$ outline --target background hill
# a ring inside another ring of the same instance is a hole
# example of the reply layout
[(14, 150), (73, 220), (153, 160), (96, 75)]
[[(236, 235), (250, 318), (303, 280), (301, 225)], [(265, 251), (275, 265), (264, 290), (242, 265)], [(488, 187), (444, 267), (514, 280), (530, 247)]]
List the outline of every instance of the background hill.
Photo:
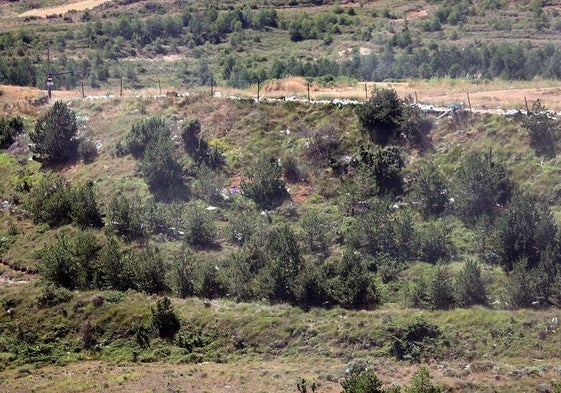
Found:
[[(415, 392), (426, 369), (433, 383), (456, 391), (557, 391), (559, 375), (557, 319), (560, 300), (559, 163), (557, 4), (543, 2), (326, 2), (270, 1), (266, 3), (111, 1), (73, 12), (66, 2), (7, 2), (0, 10), (1, 150), (0, 271), (0, 386), (7, 391), (139, 391), (298, 391), (296, 383), (319, 384), (318, 391), (340, 392), (343, 383), (378, 376), (386, 388), (397, 383)], [(46, 47), (50, 48), (51, 72), (75, 71), (56, 77), (52, 100), (45, 99)], [(88, 376), (69, 382), (68, 372)]]

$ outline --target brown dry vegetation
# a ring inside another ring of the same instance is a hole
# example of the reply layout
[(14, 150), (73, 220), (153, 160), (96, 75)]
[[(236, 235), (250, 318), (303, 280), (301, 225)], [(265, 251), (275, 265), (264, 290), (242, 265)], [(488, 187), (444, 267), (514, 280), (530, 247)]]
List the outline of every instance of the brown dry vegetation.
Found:
[(93, 8), (111, 0), (85, 0), (83, 1), (72, 2), (60, 6), (47, 8), (35, 8), (20, 14), (19, 17), (27, 17), (31, 16), (40, 17), (45, 17), (49, 15), (58, 14), (64, 14), (72, 10), (75, 11), (80, 11)]

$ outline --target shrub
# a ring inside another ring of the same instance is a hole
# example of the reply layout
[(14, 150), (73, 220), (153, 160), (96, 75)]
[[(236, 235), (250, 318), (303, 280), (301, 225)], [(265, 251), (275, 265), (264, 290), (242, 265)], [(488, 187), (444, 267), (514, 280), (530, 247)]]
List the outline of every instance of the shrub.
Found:
[(40, 307), (52, 307), (57, 305), (63, 303), (70, 301), (73, 297), (72, 293), (69, 289), (60, 287), (51, 282), (49, 282), (42, 286), (38, 295), (37, 296), (37, 302)]
[(74, 223), (83, 229), (90, 227), (99, 228), (103, 226), (103, 222), (101, 216), (93, 190), (93, 183), (85, 183), (87, 184), (78, 185), (71, 189), (70, 202), (70, 217)]
[(357, 371), (351, 370), (349, 374), (347, 374), (341, 384), (343, 389), (342, 393), (384, 393), (385, 391), (382, 387), (382, 382), (373, 371), (367, 370), (361, 370)]
[(455, 182), (453, 183), (454, 189), (454, 205), (455, 209), (462, 218), (469, 223), (474, 224), (478, 218), (485, 217), (492, 219), (494, 218), (499, 208), (507, 203), (510, 198), (512, 185), (504, 167), (493, 160), (492, 153), (486, 154), (482, 154), (475, 152), (470, 152), (463, 160), (457, 171)]
[(152, 325), (158, 333), (160, 338), (171, 340), (180, 329), (180, 321), (169, 298), (167, 297), (163, 297), (156, 302), (156, 305), (151, 307), (152, 317)]
[(443, 213), (448, 205), (449, 194), (447, 181), (443, 174), (433, 162), (429, 161), (418, 170), (415, 177), (415, 181), (412, 186), (410, 194), (410, 198), (416, 206), (425, 217), (433, 216), (437, 216)]
[(170, 285), (177, 296), (184, 298), (195, 295), (195, 282), (194, 267), (196, 263), (195, 257), (188, 249), (184, 249), (181, 253), (175, 256), (172, 261), (171, 269), (169, 273), (169, 277)]
[(444, 391), (443, 387), (437, 385), (433, 385), (430, 379), (430, 375), (429, 371), (425, 366), (421, 366), (418, 371), (415, 372), (411, 378), (409, 386), (405, 387), (405, 393), (440, 393)]
[(330, 282), (331, 297), (339, 304), (343, 307), (354, 309), (370, 309), (379, 304), (379, 294), (372, 277), (368, 270), (369, 259), (356, 250), (346, 250), (335, 269), (334, 276)]
[(363, 105), (357, 106), (356, 113), (363, 131), (368, 134), (373, 142), (381, 145), (385, 145), (391, 141), (398, 139), (403, 117), (404, 106), (394, 89), (382, 89), (376, 90), (371, 98)]
[(217, 230), (211, 212), (207, 210), (199, 203), (192, 202), (187, 205), (184, 213), (185, 237), (185, 242), (191, 246), (204, 247), (208, 247), (214, 244), (217, 233)]
[(172, 141), (167, 135), (158, 135), (152, 137), (151, 141), (145, 146), (143, 155), (139, 165), (139, 169), (146, 181), (152, 191), (158, 194), (169, 195), (171, 189), (182, 188), (183, 184), (182, 174), (183, 170), (179, 162), (179, 158)]
[(454, 288), (449, 275), (444, 266), (436, 266), (428, 286), (428, 297), (429, 303), (432, 309), (448, 309), (454, 306), (455, 302), (454, 293)]
[(31, 149), (34, 154), (33, 159), (46, 165), (50, 165), (63, 163), (75, 155), (78, 145), (76, 137), (77, 131), (76, 115), (61, 101), (56, 101), (44, 118), (37, 121), (34, 131), (30, 133), (30, 138), (33, 143)]
[(274, 157), (261, 156), (246, 170), (241, 181), (241, 188), (245, 196), (251, 199), (261, 208), (266, 209), (270, 209), (278, 206), (284, 199), (288, 197), (288, 193), (285, 186), (285, 182), (281, 178), (282, 168)]
[(328, 251), (330, 243), (330, 236), (331, 224), (327, 216), (320, 214), (314, 210), (309, 210), (305, 212), (300, 221), (300, 225), (304, 233), (304, 239), (310, 251), (315, 252), (320, 252), (324, 255), (326, 255)]
[(126, 138), (126, 147), (128, 148), (128, 152), (135, 158), (142, 158), (148, 145), (149, 145), (155, 140), (159, 138), (170, 138), (170, 131), (164, 120), (158, 117), (150, 117), (134, 124)]
[(112, 198), (109, 207), (109, 223), (114, 230), (127, 241), (141, 239), (146, 235), (142, 224), (142, 214), (143, 206), (138, 197), (130, 199), (120, 193)]
[(17, 116), (18, 117), (0, 117), (0, 149), (6, 149), (14, 142), (14, 138), (24, 130), (24, 126), (21, 117)]
[(68, 224), (71, 220), (70, 215), (72, 202), (71, 201), (71, 187), (67, 180), (61, 176), (50, 174), (40, 181), (37, 185), (33, 187), (25, 202), (25, 206), (30, 213), (35, 223), (43, 222), (52, 227)]
[(557, 123), (550, 115), (542, 105), (539, 99), (534, 102), (534, 103), (530, 112), (522, 120), (522, 126), (528, 131), (530, 139), (530, 144), (535, 151), (537, 155), (552, 158), (556, 155), (557, 133)]
[(390, 326), (388, 329), (393, 338), (392, 347), (390, 351), (392, 355), (396, 356), (400, 360), (410, 360), (421, 361), (421, 359), (429, 357), (435, 353), (437, 341), (441, 334), (440, 330), (438, 326), (428, 321), (422, 317), (418, 317), (405, 326)]
[(78, 146), (78, 154), (80, 158), (85, 164), (89, 164), (93, 162), (97, 158), (98, 154), (97, 148), (95, 142), (89, 139), (82, 139)]
[(402, 169), (405, 165), (401, 150), (398, 146), (385, 146), (374, 151), (364, 150), (360, 152), (361, 162), (371, 173), (376, 182), (378, 194), (383, 195), (389, 194), (398, 195), (402, 194), (402, 184), (403, 182), (401, 174)]
[(449, 227), (442, 221), (432, 221), (417, 229), (415, 235), (417, 254), (420, 260), (433, 264), (440, 260), (445, 261), (450, 260), (452, 253), (453, 255), (454, 247), (450, 235), (451, 232)]
[(181, 135), (184, 145), (186, 151), (195, 161), (199, 165), (203, 164), (212, 169), (216, 169), (224, 163), (224, 159), (222, 153), (218, 148), (207, 145), (209, 144), (202, 138), (201, 131), (201, 125), (198, 119), (189, 119), (181, 126)]
[(65, 237), (60, 237), (54, 244), (47, 246), (40, 251), (40, 256), (42, 263), (40, 267), (40, 273), (47, 281), (53, 283), (58, 286), (64, 287), (70, 289), (76, 289), (78, 277), (78, 267), (75, 261), (71, 244)]
[(132, 255), (132, 270), (134, 273), (134, 280), (135, 288), (143, 292), (150, 294), (161, 294), (167, 291), (168, 289), (165, 278), (165, 276), (167, 269), (161, 254), (157, 249), (148, 246), (137, 252)]
[(467, 260), (464, 265), (463, 269), (457, 274), (455, 285), (456, 300), (458, 304), (463, 307), (467, 307), (478, 304), (482, 305), (486, 305), (488, 300), (486, 290), (481, 275), (481, 267), (475, 260)]

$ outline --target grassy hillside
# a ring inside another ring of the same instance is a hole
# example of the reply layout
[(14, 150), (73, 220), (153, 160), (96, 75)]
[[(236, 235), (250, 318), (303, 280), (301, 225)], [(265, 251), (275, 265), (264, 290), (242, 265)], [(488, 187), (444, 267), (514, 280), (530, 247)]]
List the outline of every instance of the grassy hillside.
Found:
[[(0, 10), (0, 75), (3, 81), (28, 87), (1, 86), (0, 140), (0, 391), (296, 391), (303, 377), (326, 392), (341, 392), (343, 381), (375, 372), (386, 388), (397, 384), (415, 391), (415, 381), (426, 365), (432, 382), (450, 391), (560, 391), (558, 309), (561, 302), (559, 123), (555, 112), (561, 109), (556, 71), (558, 10), (554, 5), (538, 2), (326, 2), (274, 0), (266, 3), (109, 1), (90, 9), (55, 11), (52, 17), (17, 16), (33, 8), (67, 7), (66, 2), (10, 2)], [(59, 77), (50, 103), (44, 97), (45, 45), (49, 45), (54, 72), (73, 68), (75, 74)], [(416, 76), (432, 78), (400, 80), (414, 63)], [(445, 108), (421, 112), (414, 101)], [(119, 79), (125, 80), (125, 94), (120, 98)]]

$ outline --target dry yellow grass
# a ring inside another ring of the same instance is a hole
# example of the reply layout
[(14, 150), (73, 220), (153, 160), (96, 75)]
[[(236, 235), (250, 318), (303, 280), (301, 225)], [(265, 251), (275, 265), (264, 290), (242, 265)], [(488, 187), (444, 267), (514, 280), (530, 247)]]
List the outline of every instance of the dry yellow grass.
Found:
[(84, 0), (86, 1), (71, 2), (67, 4), (56, 7), (48, 8), (33, 9), (25, 12), (19, 15), (21, 17), (27, 17), (31, 16), (40, 17), (46, 17), (47, 15), (60, 14), (64, 14), (69, 11), (73, 10), (77, 11), (81, 11), (86, 9), (90, 9), (95, 7), (110, 0)]

